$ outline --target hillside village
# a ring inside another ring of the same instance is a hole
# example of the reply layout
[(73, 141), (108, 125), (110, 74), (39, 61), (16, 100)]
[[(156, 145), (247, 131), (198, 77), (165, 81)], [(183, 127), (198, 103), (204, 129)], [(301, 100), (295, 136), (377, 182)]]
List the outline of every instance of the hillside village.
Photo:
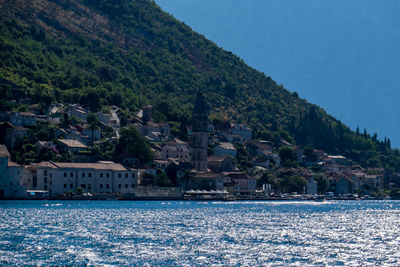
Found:
[(0, 179), (0, 199), (46, 198), (72, 199), (77, 198), (118, 198), (127, 199), (144, 198), (199, 199), (266, 198), (270, 199), (289, 198), (315, 198), (319, 195), (342, 198), (370, 197), (387, 197), (391, 189), (399, 187), (400, 175), (381, 168), (364, 168), (340, 155), (329, 155), (310, 146), (300, 147), (282, 138), (271, 140), (253, 139), (253, 130), (246, 125), (228, 121), (210, 122), (206, 103), (201, 93), (198, 93), (194, 105), (191, 125), (182, 130), (187, 138), (180, 139), (171, 132), (171, 125), (166, 121), (154, 122), (150, 105), (143, 106), (134, 118), (127, 119), (120, 114), (118, 107), (112, 106), (106, 111), (91, 113), (89, 109), (77, 104), (54, 104), (49, 107), (46, 115), (37, 115), (34, 109), (30, 112), (6, 111), (0, 113)]

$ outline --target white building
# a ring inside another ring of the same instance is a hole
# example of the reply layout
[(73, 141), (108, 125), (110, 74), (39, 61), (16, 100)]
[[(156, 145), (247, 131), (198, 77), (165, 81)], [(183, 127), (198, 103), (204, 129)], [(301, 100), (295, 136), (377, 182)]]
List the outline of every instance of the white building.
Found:
[(136, 185), (141, 171), (134, 169), (128, 169), (121, 165), (110, 161), (100, 161), (96, 163), (69, 163), (47, 162), (42, 162), (33, 166), (33, 173), (32, 181), (29, 185), (29, 189), (40, 190), (49, 190), (49, 195), (56, 196), (71, 191), (76, 193), (80, 187), (85, 192), (94, 194), (107, 193), (130, 193)]
[(174, 138), (174, 139), (167, 141), (163, 147), (161, 151), (161, 158), (162, 160), (166, 160), (169, 158), (174, 158), (182, 162), (187, 162), (191, 161), (191, 151), (190, 147), (187, 142), (185, 142), (177, 138)]
[(23, 173), (23, 167), (13, 162), (9, 161), (9, 153), (7, 149), (4, 145), (0, 145), (0, 199), (9, 198), (23, 198), (26, 192), (23, 183), (22, 175)]

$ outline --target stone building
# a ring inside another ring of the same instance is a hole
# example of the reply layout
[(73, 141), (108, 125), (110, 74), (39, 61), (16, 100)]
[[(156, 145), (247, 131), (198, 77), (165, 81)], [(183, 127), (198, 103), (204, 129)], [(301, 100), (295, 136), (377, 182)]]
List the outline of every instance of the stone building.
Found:
[(195, 103), (193, 111), (192, 124), (191, 145), (192, 151), (192, 163), (195, 170), (199, 172), (207, 172), (207, 159), (208, 137), (208, 119), (207, 110), (204, 98), (201, 92), (198, 92)]

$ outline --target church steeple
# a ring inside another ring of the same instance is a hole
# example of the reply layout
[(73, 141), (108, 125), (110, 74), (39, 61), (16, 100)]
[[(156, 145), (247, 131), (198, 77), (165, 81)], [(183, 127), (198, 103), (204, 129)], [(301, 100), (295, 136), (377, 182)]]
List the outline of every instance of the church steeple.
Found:
[(192, 156), (192, 163), (195, 169), (200, 172), (204, 172), (207, 171), (207, 158), (208, 136), (208, 120), (207, 109), (204, 98), (200, 90), (197, 94), (193, 111), (192, 122), (192, 134), (191, 138)]

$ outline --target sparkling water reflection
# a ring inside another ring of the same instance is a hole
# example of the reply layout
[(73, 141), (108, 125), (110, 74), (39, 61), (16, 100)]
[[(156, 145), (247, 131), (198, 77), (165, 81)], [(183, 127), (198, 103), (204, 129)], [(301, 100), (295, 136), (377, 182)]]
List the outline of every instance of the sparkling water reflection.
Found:
[(400, 226), (400, 201), (286, 202), (119, 202), (115, 201), (103, 202), (20, 201), (0, 201), (0, 265), (21, 265), (25, 264), (42, 265), (178, 265), (182, 266), (205, 265), (336, 265), (398, 265), (400, 261)]

